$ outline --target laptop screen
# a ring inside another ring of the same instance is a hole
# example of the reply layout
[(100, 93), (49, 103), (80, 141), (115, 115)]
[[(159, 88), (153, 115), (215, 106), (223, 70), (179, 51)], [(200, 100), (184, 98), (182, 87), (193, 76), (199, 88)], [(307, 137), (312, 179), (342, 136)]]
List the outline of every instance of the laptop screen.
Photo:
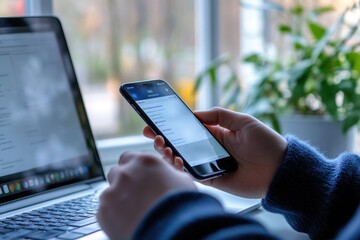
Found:
[(0, 19), (0, 204), (16, 199), (67, 185), (104, 179), (102, 169), (85, 111), (79, 88), (61, 27), (59, 21), (52, 17), (30, 17), (28, 18), (6, 18)]

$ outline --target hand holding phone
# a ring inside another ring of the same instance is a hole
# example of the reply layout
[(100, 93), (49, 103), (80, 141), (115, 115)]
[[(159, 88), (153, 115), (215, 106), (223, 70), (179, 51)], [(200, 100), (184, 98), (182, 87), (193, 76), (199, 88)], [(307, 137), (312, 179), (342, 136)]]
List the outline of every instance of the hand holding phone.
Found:
[[(218, 107), (203, 111), (197, 111), (196, 115), (200, 121), (206, 125), (212, 133), (231, 154), (238, 163), (239, 167), (235, 172), (230, 175), (226, 175), (223, 177), (212, 179), (203, 183), (233, 194), (243, 197), (250, 198), (263, 198), (266, 194), (273, 177), (279, 166), (283, 158), (287, 148), (287, 143), (286, 139), (264, 124), (252, 116)], [(163, 157), (179, 170), (183, 168), (183, 161), (178, 157), (172, 154), (172, 150), (166, 145), (164, 139), (160, 136), (153, 132), (149, 126), (145, 126), (143, 132), (144, 136), (153, 139), (155, 148)]]
[(174, 153), (183, 159), (185, 169), (196, 178), (200, 180), (212, 178), (233, 171), (237, 169), (237, 163), (228, 152), (196, 117), (169, 85), (169, 84), (162, 80), (147, 80), (123, 84), (120, 88), (120, 92), (136, 111), (152, 129), (155, 133), (163, 136), (167, 145), (172, 149)]

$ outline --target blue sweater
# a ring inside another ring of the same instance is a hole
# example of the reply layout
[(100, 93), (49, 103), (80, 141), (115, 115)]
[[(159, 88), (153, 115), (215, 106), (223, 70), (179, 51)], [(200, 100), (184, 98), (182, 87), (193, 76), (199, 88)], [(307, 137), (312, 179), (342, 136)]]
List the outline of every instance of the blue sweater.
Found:
[[(345, 239), (360, 239), (360, 156), (346, 153), (333, 160), (327, 159), (305, 143), (288, 136), (288, 147), (287, 152), (269, 188), (267, 195), (262, 201), (262, 207), (271, 212), (283, 214), (286, 219), (295, 230), (307, 233), (312, 239), (326, 239), (330, 238)], [(226, 213), (220, 203), (212, 197), (203, 193), (186, 191), (171, 193), (162, 198), (147, 214), (136, 229), (133, 239), (154, 239), (159, 240), (178, 239), (278, 239), (272, 235), (260, 224), (254, 220), (243, 216)]]

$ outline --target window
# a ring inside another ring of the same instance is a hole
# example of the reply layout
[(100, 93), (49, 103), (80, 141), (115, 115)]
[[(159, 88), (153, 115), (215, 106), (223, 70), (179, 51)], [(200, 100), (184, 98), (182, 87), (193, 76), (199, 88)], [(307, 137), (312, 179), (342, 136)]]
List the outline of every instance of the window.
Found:
[(53, 12), (62, 22), (84, 98), (91, 124), (97, 139), (128, 135), (138, 135), (144, 123), (121, 96), (118, 91), (120, 84), (125, 82), (137, 80), (159, 78), (167, 80), (185, 100), (190, 107), (194, 107), (195, 103), (192, 91), (195, 73), (195, 32), (194, 13), (195, 5), (193, 0), (175, 1), (153, 0), (139, 0), (135, 1), (117, 0), (100, 1), (96, 0), (79, 1), (63, 0), (53, 0)]
[[(144, 123), (122, 98), (118, 91), (119, 85), (125, 82), (142, 79), (159, 78), (167, 80), (185, 100), (191, 108), (198, 108), (199, 104), (192, 92), (197, 71), (213, 58), (226, 53), (230, 53), (241, 77), (251, 83), (252, 72), (238, 64), (241, 57), (254, 51), (265, 51), (273, 53), (279, 49), (277, 32), (274, 26), (282, 18), (278, 12), (269, 12), (256, 8), (257, 4), (272, 2), (281, 3), (288, 7), (294, 5), (297, 1), (279, 0), (270, 1), (266, 0), (230, 0), (226, 1), (216, 0), (189, 0), (177, 1), (155, 0), (137, 0), (133, 1), (119, 0), (92, 0), (82, 1), (60, 0), (0, 0), (0, 16), (17, 16), (35, 12), (35, 14), (52, 12), (62, 21), (72, 57), (94, 134), (97, 139), (103, 139), (133, 135), (139, 135)], [(303, 4), (313, 6), (329, 4), (340, 11), (355, 0), (318, 1), (306, 0)], [(212, 46), (211, 41), (219, 47), (203, 61), (199, 55), (206, 55)], [(204, 25), (199, 23), (204, 6), (208, 15)], [(205, 92), (205, 96), (201, 95), (201, 101), (214, 98), (213, 92)], [(128, 138), (125, 145), (136, 143), (138, 139)], [(207, 108), (217, 102), (209, 101), (203, 108)], [(114, 140), (109, 144), (125, 144), (121, 141)], [(215, 21), (209, 21), (214, 13), (218, 15)], [(242, 2), (255, 6), (247, 9)], [(107, 145), (107, 140), (98, 141)], [(212, 34), (203, 34), (210, 30)], [(209, 4), (213, 7), (208, 9)], [(116, 150), (116, 155), (120, 152)]]

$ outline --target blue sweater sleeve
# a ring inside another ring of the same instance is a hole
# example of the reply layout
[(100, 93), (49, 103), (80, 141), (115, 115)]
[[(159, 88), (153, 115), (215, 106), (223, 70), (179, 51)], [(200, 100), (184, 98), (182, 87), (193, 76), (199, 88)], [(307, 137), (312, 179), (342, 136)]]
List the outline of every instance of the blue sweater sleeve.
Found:
[(205, 239), (211, 240), (228, 239), (276, 239), (267, 232), (264, 227), (255, 221), (238, 215), (227, 213), (224, 211), (222, 205), (214, 198), (201, 192), (188, 192), (184, 191), (169, 194), (163, 198), (150, 210), (137, 227), (134, 234), (133, 239), (150, 240), (164, 240)]
[[(338, 158), (330, 160), (326, 158), (311, 147), (293, 137), (287, 137), (288, 143), (287, 153), (272, 182), (266, 196), (262, 201), (262, 204), (265, 209), (272, 212), (283, 214), (289, 223), (295, 230), (308, 233), (311, 238), (316, 239), (323, 239), (334, 238), (344, 226), (353, 216), (360, 202), (360, 156), (348, 153), (341, 154)], [(360, 223), (358, 228), (360, 232)]]

